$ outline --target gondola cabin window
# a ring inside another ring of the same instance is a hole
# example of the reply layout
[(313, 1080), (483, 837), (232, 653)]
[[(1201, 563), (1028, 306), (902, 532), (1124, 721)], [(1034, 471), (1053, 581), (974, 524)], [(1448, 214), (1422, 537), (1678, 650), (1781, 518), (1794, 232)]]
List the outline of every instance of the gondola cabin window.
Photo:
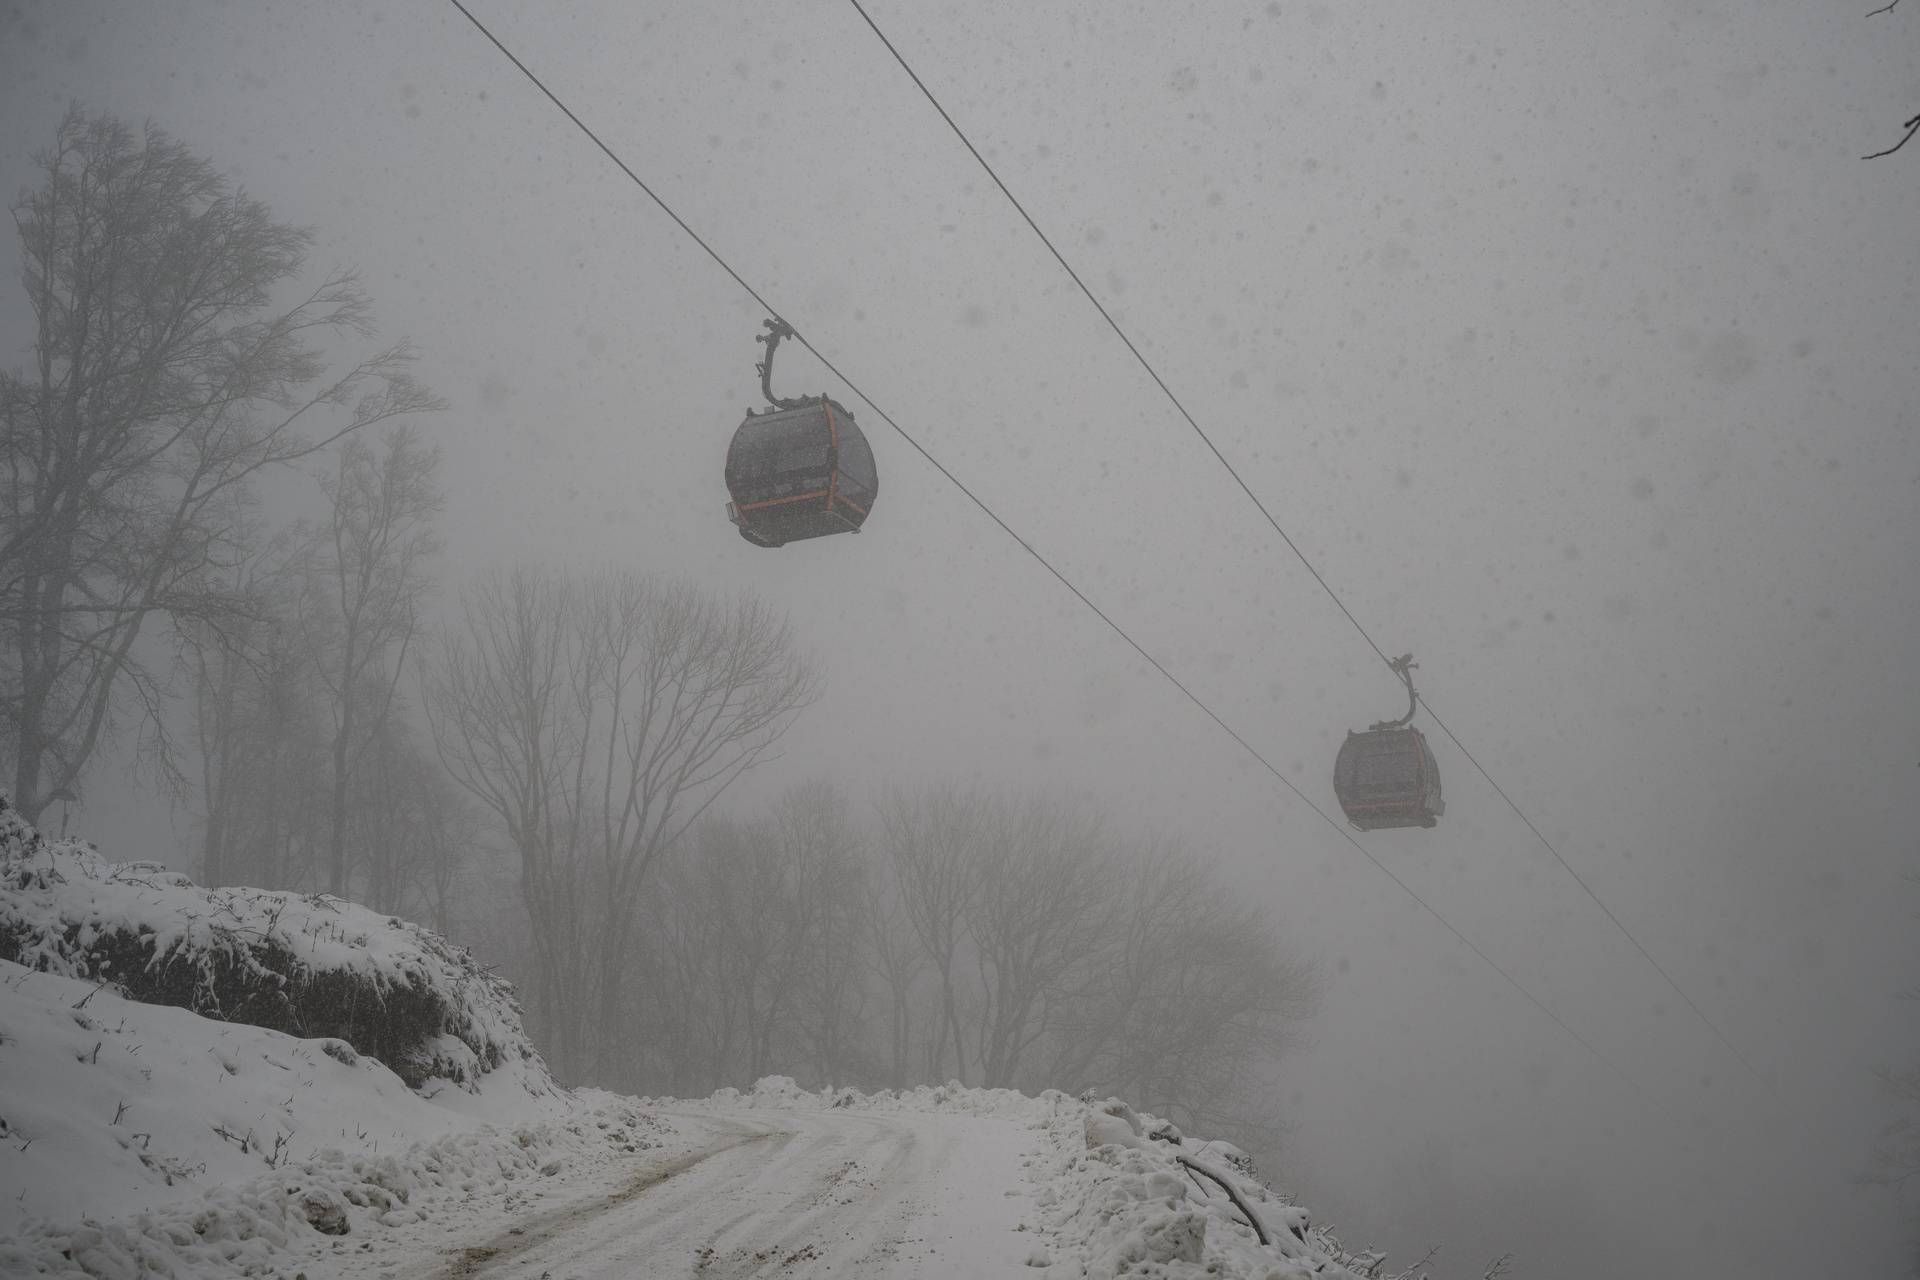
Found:
[(1362, 755), (1358, 762), (1354, 780), (1356, 787), (1366, 791), (1406, 791), (1418, 786), (1420, 781), (1420, 760), (1416, 753), (1403, 751)]

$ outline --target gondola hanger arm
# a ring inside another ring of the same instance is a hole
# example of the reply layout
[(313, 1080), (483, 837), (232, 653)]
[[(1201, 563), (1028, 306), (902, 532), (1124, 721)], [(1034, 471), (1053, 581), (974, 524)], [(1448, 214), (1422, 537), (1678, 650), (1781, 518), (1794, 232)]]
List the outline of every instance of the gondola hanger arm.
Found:
[(1417, 709), (1418, 703), (1418, 695), (1414, 687), (1410, 672), (1419, 666), (1413, 659), (1413, 655), (1409, 653), (1389, 661), (1388, 665), (1395, 671), (1406, 685), (1409, 696), (1409, 708), (1405, 716), (1397, 720), (1377, 722), (1369, 727), (1373, 730), (1378, 730), (1403, 727), (1410, 723)]
[(787, 399), (774, 396), (770, 385), (771, 373), (775, 351), (782, 339), (796, 336), (794, 330), (783, 320), (778, 317), (764, 321), (764, 327), (769, 331), (757, 337), (755, 341), (766, 346), (766, 358), (755, 366), (760, 374), (763, 394), (770, 405), (777, 409), (791, 409), (800, 407), (810, 402), (810, 396)]

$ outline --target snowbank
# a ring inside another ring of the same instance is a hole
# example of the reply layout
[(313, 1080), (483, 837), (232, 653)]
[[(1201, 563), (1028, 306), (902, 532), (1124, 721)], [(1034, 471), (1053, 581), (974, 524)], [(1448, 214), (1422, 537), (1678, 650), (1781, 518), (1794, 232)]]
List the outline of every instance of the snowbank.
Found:
[(651, 1124), (622, 1099), (583, 1099), (558, 1088), (524, 1034), (510, 987), (429, 930), (321, 895), (201, 887), (155, 863), (110, 864), (84, 842), (43, 840), (0, 797), (0, 1274), (116, 1276), (257, 1274), (273, 1259), (347, 1239), (371, 1248), (370, 1229), (414, 1222), (446, 1197), (502, 1201), (505, 1188), (592, 1163), (583, 1156), (637, 1152)]
[(210, 1018), (259, 1026), (308, 1039), (333, 1038), (387, 1065), (411, 1087), (424, 1090), (443, 1080), (473, 1091), (483, 1075), (504, 1069), (534, 1094), (551, 1093), (556, 1086), (525, 1036), (510, 986), (440, 937), (416, 925), (327, 896), (249, 889), (202, 889), (182, 875), (151, 863), (110, 864), (84, 842), (43, 840), (0, 796), (0, 957), (39, 971), (108, 985), (138, 1001), (186, 1008)]
[(599, 1168), (652, 1145), (658, 1126), (624, 1098), (529, 1094), (523, 1087), (417, 1094), (385, 1067), (336, 1040), (297, 1040), (278, 1032), (208, 1020), (183, 1009), (139, 1004), (88, 984), (0, 961), (0, 1242), (0, 1274), (112, 1278), (263, 1274), (295, 1257), (318, 1258), (334, 1248), (368, 1249), (393, 1230), (427, 1222), (494, 1221), (529, 1185), (600, 1184)]

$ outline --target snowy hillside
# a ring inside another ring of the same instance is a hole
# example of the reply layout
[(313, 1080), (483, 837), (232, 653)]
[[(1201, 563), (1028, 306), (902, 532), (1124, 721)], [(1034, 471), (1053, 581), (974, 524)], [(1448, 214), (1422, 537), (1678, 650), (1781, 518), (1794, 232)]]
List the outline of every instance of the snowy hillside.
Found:
[(147, 1271), (184, 1276), (243, 1274), (279, 1265), (291, 1255), (319, 1255), (338, 1239), (368, 1247), (377, 1236), (478, 1201), (512, 1208), (512, 1189), (563, 1167), (594, 1172), (644, 1144), (650, 1122), (625, 1100), (532, 1094), (516, 1085), (414, 1092), (387, 1068), (332, 1039), (302, 1040), (268, 1030), (214, 1021), (181, 1009), (139, 1004), (88, 984), (0, 961), (0, 1137), (9, 1147), (0, 1165), (0, 1274), (131, 1276)]
[[(804, 1092), (783, 1076), (693, 1102), (557, 1089), (521, 1031), (508, 991), (431, 933), (333, 900), (239, 890), (210, 892), (152, 866), (108, 864), (83, 845), (41, 842), (13, 819), (0, 872), (0, 1030), (0, 1274), (106, 1277), (243, 1275), (428, 1276), (457, 1263), (465, 1274), (542, 1274), (559, 1257), (580, 1276), (646, 1241), (640, 1274), (811, 1274), (1257, 1277), (1261, 1280), (1382, 1275), (1380, 1257), (1351, 1254), (1268, 1186), (1232, 1145), (1195, 1140), (1120, 1103), (941, 1086), (902, 1093)], [(327, 1008), (325, 1036), (205, 1017), (219, 1013), (283, 1024), (314, 1020), (301, 999), (346, 972), (430, 1028), (410, 1038), (353, 1008)], [(396, 1055), (410, 1081), (350, 1040)], [(133, 1000), (127, 991), (175, 996), (182, 1008)], [(285, 998), (237, 998), (260, 989)]]
[(472, 1090), (484, 1074), (503, 1070), (536, 1095), (553, 1089), (546, 1067), (528, 1044), (510, 986), (429, 930), (325, 895), (245, 889), (202, 889), (177, 872), (149, 863), (110, 864), (84, 842), (43, 840), (0, 795), (0, 957), (40, 971), (111, 985), (133, 998), (311, 1038), (334, 1037), (385, 1063), (416, 1089), (439, 1079)]

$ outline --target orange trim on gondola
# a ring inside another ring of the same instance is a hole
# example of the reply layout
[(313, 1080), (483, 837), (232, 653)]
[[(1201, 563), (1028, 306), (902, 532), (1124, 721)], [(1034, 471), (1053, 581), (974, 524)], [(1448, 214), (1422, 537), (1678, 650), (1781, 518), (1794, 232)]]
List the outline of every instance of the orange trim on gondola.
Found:
[(1424, 806), (1422, 800), (1392, 801), (1367, 803), (1353, 802), (1342, 807), (1350, 814), (1359, 813), (1392, 812), (1398, 811), (1411, 812), (1422, 812)]
[(827, 501), (830, 511), (837, 493), (837, 481), (839, 473), (837, 425), (831, 401), (823, 399), (822, 408), (829, 429), (829, 458), (833, 468), (830, 473)]
[(824, 497), (831, 498), (829, 489), (809, 493), (748, 504), (735, 504), (737, 510), (744, 512), (764, 509), (770, 507), (818, 499)]

